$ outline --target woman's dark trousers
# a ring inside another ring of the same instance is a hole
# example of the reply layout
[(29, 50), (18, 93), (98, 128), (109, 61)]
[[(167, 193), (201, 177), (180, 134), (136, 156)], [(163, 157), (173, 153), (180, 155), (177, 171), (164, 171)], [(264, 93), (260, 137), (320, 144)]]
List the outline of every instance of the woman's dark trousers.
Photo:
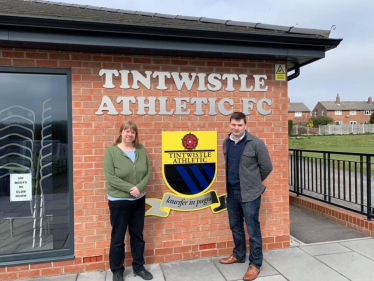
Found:
[(144, 254), (145, 244), (143, 236), (145, 209), (145, 195), (143, 197), (137, 200), (129, 200), (109, 201), (110, 216), (110, 220), (112, 227), (109, 259), (110, 267), (112, 272), (119, 272), (123, 273), (124, 267), (125, 251), (124, 253), (125, 246), (124, 241), (127, 228), (129, 226), (130, 241), (131, 251), (133, 259), (132, 267), (135, 272), (138, 272), (144, 269)]

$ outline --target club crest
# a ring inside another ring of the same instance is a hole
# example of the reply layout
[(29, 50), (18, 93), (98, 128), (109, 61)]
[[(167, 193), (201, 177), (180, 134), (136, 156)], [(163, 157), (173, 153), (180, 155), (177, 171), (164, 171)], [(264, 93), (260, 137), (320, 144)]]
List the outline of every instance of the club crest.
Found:
[(217, 174), (217, 132), (208, 131), (180, 132), (162, 132), (162, 173), (164, 181), (167, 186), (171, 191), (164, 193), (162, 199), (154, 198), (147, 198), (146, 202), (151, 208), (146, 212), (146, 216), (151, 216), (168, 217), (170, 210), (183, 211), (194, 211), (207, 208), (211, 208), (214, 213), (220, 212), (226, 210), (226, 195), (219, 196), (215, 190), (209, 190), (215, 181)]
[(172, 191), (178, 194), (182, 194), (188, 196), (193, 196), (204, 192), (211, 187), (215, 180), (217, 171), (217, 132), (162, 132), (162, 156), (163, 176), (166, 184)]

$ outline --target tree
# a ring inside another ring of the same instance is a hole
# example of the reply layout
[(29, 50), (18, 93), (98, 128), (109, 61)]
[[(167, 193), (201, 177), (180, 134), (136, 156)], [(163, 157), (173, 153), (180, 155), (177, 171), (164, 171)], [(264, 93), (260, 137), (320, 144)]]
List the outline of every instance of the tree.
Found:
[(293, 124), (293, 120), (288, 120), (288, 134), (291, 135), (292, 133)]
[(310, 119), (307, 124), (307, 127), (312, 128), (314, 127), (314, 124), (312, 120)]
[(311, 118), (312, 122), (313, 122), (313, 126), (314, 128), (318, 128), (320, 126), (324, 125), (333, 124), (334, 122), (334, 120), (330, 117), (322, 116), (319, 116)]
[(374, 124), (374, 113), (372, 113), (370, 117), (370, 121), (369, 122), (370, 124)]

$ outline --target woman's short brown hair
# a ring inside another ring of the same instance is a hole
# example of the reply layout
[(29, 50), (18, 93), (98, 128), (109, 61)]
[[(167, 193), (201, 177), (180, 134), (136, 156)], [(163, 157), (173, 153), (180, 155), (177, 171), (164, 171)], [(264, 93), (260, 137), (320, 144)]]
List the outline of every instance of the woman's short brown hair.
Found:
[(114, 145), (116, 145), (122, 142), (122, 134), (123, 130), (130, 129), (134, 131), (135, 133), (135, 138), (133, 142), (133, 146), (136, 148), (138, 148), (139, 142), (138, 129), (134, 121), (128, 120), (130, 121), (126, 121), (120, 128), (119, 132), (119, 136), (117, 137)]

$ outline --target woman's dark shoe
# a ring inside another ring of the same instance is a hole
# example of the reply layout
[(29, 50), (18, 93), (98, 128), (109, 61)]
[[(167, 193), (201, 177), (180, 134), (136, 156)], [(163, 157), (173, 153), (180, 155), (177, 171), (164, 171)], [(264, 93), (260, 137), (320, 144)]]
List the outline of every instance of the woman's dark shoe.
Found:
[(134, 276), (139, 276), (145, 280), (151, 280), (153, 279), (153, 275), (148, 271), (145, 269), (144, 269), (140, 271), (134, 271)]
[(123, 273), (121, 272), (114, 272), (113, 275), (113, 281), (121, 281), (125, 280), (123, 278)]

